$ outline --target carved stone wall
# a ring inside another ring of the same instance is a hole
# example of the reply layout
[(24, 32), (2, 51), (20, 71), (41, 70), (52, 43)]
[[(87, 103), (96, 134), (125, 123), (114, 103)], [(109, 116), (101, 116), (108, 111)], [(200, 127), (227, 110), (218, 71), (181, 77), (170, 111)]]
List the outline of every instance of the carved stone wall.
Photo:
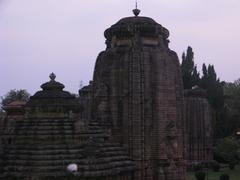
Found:
[[(22, 121), (16, 121), (16, 125), (12, 125), (8, 127), (14, 127), (11, 132), (5, 132), (4, 139), (11, 137), (11, 141), (4, 146), (3, 172), (0, 176), (4, 178), (11, 176), (35, 179), (52, 179), (57, 176), (57, 180), (71, 178), (63, 172), (68, 163), (77, 163), (80, 169), (77, 179), (138, 180), (185, 180), (185, 162), (184, 158), (185, 146), (185, 127), (183, 115), (183, 88), (178, 57), (175, 52), (169, 49), (168, 30), (150, 18), (138, 16), (140, 10), (134, 10), (135, 17), (125, 17), (105, 31), (107, 49), (99, 54), (95, 65), (93, 83), (79, 91), (80, 97), (78, 102), (69, 92), (63, 91), (64, 85), (55, 81), (55, 74), (50, 75), (51, 80), (41, 86), (43, 90), (36, 93), (29, 101)], [(85, 109), (80, 113), (79, 101)], [(107, 129), (111, 136), (105, 135)], [(91, 141), (97, 138), (97, 142)], [(8, 122), (12, 122), (10, 117)]]
[(91, 121), (92, 119), (92, 113), (91, 115), (92, 111), (92, 82), (89, 82), (91, 83), (87, 86), (82, 87), (79, 91), (79, 101), (82, 108), (83, 106), (83, 110), (81, 114), (81, 118), (85, 121)]
[(127, 147), (132, 158), (137, 164), (137, 169), (135, 176), (135, 180), (181, 180), (185, 179), (185, 166), (183, 157), (184, 147), (184, 140), (183, 136), (184, 132), (183, 121), (183, 89), (178, 58), (175, 52), (171, 51), (168, 47), (168, 31), (163, 27), (150, 18), (144, 17), (129, 17), (121, 20), (110, 28), (105, 31), (107, 49), (99, 54), (95, 66), (93, 84), (93, 92), (95, 119), (97, 119), (101, 125), (111, 127), (113, 138)]
[[(109, 179), (130, 180), (135, 167), (134, 163), (129, 157), (126, 149), (119, 144), (111, 141), (108, 134), (96, 123), (83, 121), (80, 116), (81, 108), (76, 98), (68, 92), (63, 91), (64, 86), (53, 79), (42, 85), (43, 90), (34, 94), (27, 103), (25, 108), (25, 114), (16, 120), (14, 114), (7, 116), (3, 134), (3, 143), (1, 144), (2, 152), (0, 168), (0, 179), (7, 180), (29, 180), (53, 180), (78, 179), (82, 180), (89, 179), (95, 180), (99, 179)], [(78, 171), (71, 175), (66, 169), (68, 165), (73, 163), (77, 165)], [(54, 77), (52, 74), (50, 77)]]
[(206, 92), (203, 90), (198, 88), (191, 90), (185, 90), (184, 112), (185, 116), (186, 133), (185, 138), (186, 136), (186, 158), (189, 164), (196, 162), (207, 162), (212, 160), (212, 111), (209, 103), (206, 98)]

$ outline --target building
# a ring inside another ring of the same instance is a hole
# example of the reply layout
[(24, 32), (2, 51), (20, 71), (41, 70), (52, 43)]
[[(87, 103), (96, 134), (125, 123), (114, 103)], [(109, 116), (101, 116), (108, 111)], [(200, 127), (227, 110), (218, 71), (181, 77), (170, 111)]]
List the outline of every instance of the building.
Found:
[[(89, 85), (79, 90), (79, 99), (64, 90), (64, 85), (55, 81), (55, 74), (50, 74), (50, 81), (41, 86), (42, 90), (36, 93), (23, 108), (23, 114), (17, 122), (12, 118), (12, 114), (7, 110), (8, 116), (5, 123), (13, 121), (14, 125), (7, 125), (2, 136), (3, 152), (0, 159), (4, 162), (0, 166), (2, 179), (34, 179), (38, 180), (57, 179), (75, 179), (138, 180), (185, 180), (186, 163), (184, 158), (185, 146), (184, 96), (179, 61), (176, 53), (168, 47), (169, 31), (149, 17), (139, 16), (140, 10), (133, 10), (134, 16), (123, 18), (105, 31), (106, 49), (99, 54), (96, 61), (93, 80)], [(69, 164), (77, 165), (74, 174), (69, 173), (66, 169)]]
[(93, 110), (92, 114), (94, 118), (103, 127), (111, 130), (113, 139), (122, 144), (127, 148), (131, 158), (136, 162), (137, 166), (135, 173), (135, 180), (180, 180), (185, 179), (184, 142), (183, 97), (183, 88), (178, 57), (176, 53), (168, 48), (168, 43), (169, 31), (149, 17), (143, 17), (139, 16), (140, 10), (134, 9), (134, 16), (124, 18), (119, 21), (106, 30), (104, 34), (106, 39), (106, 50), (100, 53), (95, 64), (94, 75), (92, 85)]
[[(122, 180), (131, 180), (132, 178), (135, 165), (128, 155), (127, 150), (118, 143), (110, 141), (109, 134), (100, 128), (96, 122), (87, 123), (80, 118), (82, 110), (76, 98), (68, 92), (63, 90), (64, 85), (55, 80), (55, 74), (50, 75), (51, 80), (41, 86), (42, 90), (35, 93), (30, 99), (24, 107), (19, 107), (26, 112), (19, 117), (19, 111), (9, 106), (5, 108), (8, 115), (4, 129), (1, 147), (2, 149), (0, 169), (0, 178), (6, 180), (23, 180), (27, 179), (42, 180), (51, 180), (55, 179), (59, 180), (63, 179), (94, 180), (102, 179), (111, 180), (117, 179)], [(72, 164), (77, 164), (77, 171), (73, 174), (67, 171), (67, 167)], [(19, 119), (15, 119), (17, 113)]]

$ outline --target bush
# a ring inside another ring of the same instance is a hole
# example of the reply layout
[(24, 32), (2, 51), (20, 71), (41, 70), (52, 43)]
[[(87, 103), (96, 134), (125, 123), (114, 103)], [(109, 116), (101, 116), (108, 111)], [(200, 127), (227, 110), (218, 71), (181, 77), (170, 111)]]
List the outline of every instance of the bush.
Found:
[(229, 164), (229, 168), (232, 170), (236, 169), (235, 168), (236, 163), (232, 162), (230, 163)]
[(200, 163), (195, 165), (194, 164), (193, 168), (195, 172), (200, 171), (204, 170), (203, 169), (203, 167)]
[(196, 179), (199, 180), (205, 180), (206, 174), (205, 172), (201, 171), (197, 171), (195, 174)]
[(240, 144), (239, 143), (235, 138), (231, 137), (226, 137), (218, 142), (216, 146), (214, 148), (214, 159), (218, 161), (218, 162), (227, 163), (233, 162), (237, 160), (238, 160), (238, 152), (240, 148)]
[(201, 163), (197, 162), (191, 162), (193, 163), (189, 163), (187, 166), (187, 171), (194, 171), (194, 172), (203, 170), (203, 165)]
[(220, 176), (220, 180), (229, 180), (230, 179), (228, 174), (223, 174)]
[(212, 162), (211, 164), (211, 168), (214, 172), (218, 172), (220, 169), (220, 164), (217, 162)]

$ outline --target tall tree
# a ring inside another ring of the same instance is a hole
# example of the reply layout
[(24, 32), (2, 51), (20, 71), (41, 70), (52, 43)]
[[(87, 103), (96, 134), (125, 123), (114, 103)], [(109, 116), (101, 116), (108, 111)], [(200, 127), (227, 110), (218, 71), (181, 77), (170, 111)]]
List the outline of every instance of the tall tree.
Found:
[(198, 71), (197, 70), (197, 66), (194, 66), (194, 69), (192, 75), (192, 86), (197, 85), (199, 86), (200, 82), (200, 75)]
[(194, 63), (194, 53), (191, 47), (189, 46), (186, 53), (184, 52), (182, 56), (182, 61), (181, 68), (183, 81), (184, 87), (184, 89), (191, 89), (193, 86), (198, 85), (199, 85), (200, 76), (197, 70), (197, 68)]
[(226, 98), (225, 104), (229, 109), (229, 110), (235, 114), (236, 114), (240, 115), (240, 110), (239, 112), (240, 106), (240, 79), (237, 80), (233, 82), (235, 83), (226, 83), (224, 87), (224, 90)]
[(222, 82), (217, 78), (217, 73), (216, 75), (215, 69), (213, 65), (208, 65), (208, 67), (207, 68), (205, 64), (203, 64), (202, 69), (202, 74), (203, 74), (200, 81), (200, 87), (206, 90), (207, 90), (208, 98), (208, 99), (210, 103), (214, 109), (219, 109), (223, 108), (224, 103), (223, 86)]
[(235, 83), (226, 83), (224, 84), (224, 88), (225, 104), (224, 104), (227, 114), (227, 121), (226, 130), (227, 135), (230, 135), (237, 131), (238, 128), (240, 128), (240, 110), (239, 112), (240, 106), (240, 79), (237, 80), (233, 82)]
[(200, 85), (203, 89), (207, 89), (208, 85), (209, 85), (208, 82), (208, 71), (207, 67), (205, 63), (203, 63), (202, 68), (202, 75)]
[(210, 103), (214, 113), (213, 125), (214, 131), (214, 135), (215, 139), (224, 137), (227, 135), (226, 131), (227, 115), (226, 111), (224, 107), (224, 101), (223, 84), (217, 77), (214, 66), (210, 65), (206, 66), (206, 64), (202, 64), (202, 76), (200, 82), (200, 87), (206, 90), (207, 92), (207, 96), (209, 103)]

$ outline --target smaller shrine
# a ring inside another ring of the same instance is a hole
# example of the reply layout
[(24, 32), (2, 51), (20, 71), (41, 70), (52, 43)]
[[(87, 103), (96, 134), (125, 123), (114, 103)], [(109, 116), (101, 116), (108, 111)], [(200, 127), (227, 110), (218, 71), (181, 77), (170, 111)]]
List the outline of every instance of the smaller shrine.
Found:
[[(98, 123), (83, 121), (81, 117), (83, 110), (80, 105), (78, 98), (64, 90), (64, 85), (54, 80), (57, 77), (52, 72), (49, 82), (42, 84), (42, 89), (34, 94), (27, 103), (18, 107), (13, 105), (5, 108), (7, 115), (5, 126), (1, 136), (2, 138), (0, 162), (0, 179), (9, 180), (23, 180), (27, 179), (42, 180), (84, 179), (93, 180), (103, 179), (108, 180), (118, 179), (121, 180), (128, 180), (132, 179), (132, 175), (135, 168), (133, 161), (129, 158), (127, 150), (119, 144), (114, 142), (110, 141), (109, 134), (99, 127)], [(13, 118), (20, 113), (21, 114), (17, 120)], [(70, 170), (74, 167), (73, 171)]]
[(206, 97), (207, 95), (206, 91), (197, 87), (192, 88), (194, 89), (189, 90), (185, 90), (184, 94), (185, 98), (184, 105), (185, 125), (186, 131), (185, 129), (186, 147), (186, 159), (189, 166), (193, 163), (205, 163), (213, 160), (212, 153), (212, 110), (208, 101)]

